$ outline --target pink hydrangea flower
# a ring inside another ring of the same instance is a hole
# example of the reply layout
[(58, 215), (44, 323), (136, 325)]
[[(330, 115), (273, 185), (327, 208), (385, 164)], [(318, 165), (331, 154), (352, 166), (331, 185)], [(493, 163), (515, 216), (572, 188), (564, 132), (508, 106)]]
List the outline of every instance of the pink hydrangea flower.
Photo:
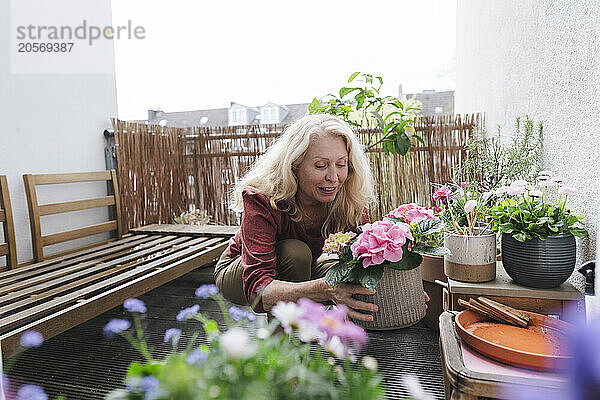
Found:
[(430, 219), (440, 219), (434, 215), (434, 210), (419, 206), (413, 203), (405, 204), (400, 206), (385, 216), (390, 217), (401, 219), (408, 223), (408, 224), (417, 223), (423, 220)]
[(362, 232), (351, 246), (351, 250), (354, 258), (358, 259), (362, 259), (363, 267), (367, 267), (381, 264), (385, 261), (394, 262), (400, 261), (403, 256), (402, 246), (409, 240), (414, 241), (409, 225), (402, 222), (393, 222), (389, 220), (384, 220), (369, 224), (365, 224)]
[(441, 201), (445, 204), (451, 194), (451, 190), (449, 188), (445, 187), (440, 187), (433, 195), (434, 202), (435, 201)]

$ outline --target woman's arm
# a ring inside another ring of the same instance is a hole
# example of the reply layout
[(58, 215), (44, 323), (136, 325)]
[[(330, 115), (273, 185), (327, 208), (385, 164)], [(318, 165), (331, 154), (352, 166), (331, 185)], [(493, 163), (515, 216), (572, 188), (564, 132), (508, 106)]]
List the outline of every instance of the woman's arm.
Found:
[(319, 279), (303, 282), (291, 282), (276, 280), (271, 281), (262, 291), (262, 304), (265, 311), (270, 311), (272, 307), (276, 305), (278, 301), (289, 301), (294, 302), (303, 297), (319, 302), (328, 301), (332, 301), (336, 304), (342, 304), (349, 307), (348, 315), (352, 318), (365, 321), (373, 321), (373, 316), (361, 313), (355, 310), (364, 310), (377, 312), (379, 308), (375, 304), (363, 302), (352, 297), (353, 294), (373, 295), (375, 292), (359, 285), (340, 283), (333, 288), (326, 283), (324, 278)]

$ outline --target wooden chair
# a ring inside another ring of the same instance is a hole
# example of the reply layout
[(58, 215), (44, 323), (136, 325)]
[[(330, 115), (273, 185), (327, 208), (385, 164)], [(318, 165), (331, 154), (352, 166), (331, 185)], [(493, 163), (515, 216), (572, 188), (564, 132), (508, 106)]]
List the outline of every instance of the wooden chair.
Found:
[(14, 269), (17, 265), (17, 258), (14, 225), (11, 204), (7, 179), (6, 175), (0, 175), (0, 223), (2, 223), (5, 243), (0, 244), (0, 256), (6, 256), (6, 263), (7, 269)]
[[(23, 175), (28, 204), (34, 259), (35, 263), (45, 260), (43, 247), (105, 232), (116, 231), (118, 239), (122, 237), (121, 214), (117, 178), (115, 170), (109, 171), (76, 173), (56, 174), (41, 174), (37, 175), (29, 174)], [(116, 220), (110, 221), (72, 230), (42, 236), (41, 216), (94, 208), (114, 205)], [(71, 183), (105, 181), (109, 181), (113, 194), (98, 198), (65, 202), (40, 205), (37, 199), (36, 186), (43, 185)]]

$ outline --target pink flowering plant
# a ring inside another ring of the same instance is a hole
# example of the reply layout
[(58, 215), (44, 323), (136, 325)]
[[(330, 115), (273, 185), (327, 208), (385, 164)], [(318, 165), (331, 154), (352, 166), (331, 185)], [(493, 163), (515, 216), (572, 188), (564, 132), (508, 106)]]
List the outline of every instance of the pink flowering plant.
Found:
[(523, 180), (514, 181), (508, 186), (503, 186), (497, 189), (496, 193), (499, 199), (497, 203), (491, 210), (491, 216), (493, 220), (492, 230), (512, 235), (517, 241), (524, 242), (529, 239), (537, 238), (544, 240), (551, 236), (570, 234), (579, 237), (587, 237), (588, 233), (584, 226), (584, 217), (573, 213), (566, 207), (567, 199), (576, 194), (576, 190), (566, 184), (566, 179), (559, 176), (552, 176), (551, 171), (540, 171), (535, 183), (529, 183)]
[[(164, 332), (164, 347), (157, 352), (146, 344), (146, 336), (142, 329), (142, 318), (148, 309), (140, 299), (127, 299), (123, 307), (132, 314), (133, 323), (126, 319), (113, 319), (106, 324), (103, 330), (106, 337), (119, 336), (126, 340), (140, 353), (144, 361), (131, 362), (125, 380), (126, 388), (114, 390), (106, 398), (110, 400), (128, 400), (257, 399), (261, 400), (290, 399), (379, 399), (384, 397), (383, 378), (377, 371), (377, 361), (372, 357), (360, 354), (369, 339), (364, 329), (346, 320), (348, 309), (342, 305), (330, 310), (308, 299), (301, 299), (296, 303), (279, 302), (271, 311), (274, 317), (270, 322), (263, 321), (248, 309), (228, 306), (215, 284), (201, 285), (195, 292), (196, 298), (202, 300), (213, 299), (221, 310), (222, 318), (200, 312), (201, 304), (195, 304), (180, 311), (173, 319), (173, 326)], [(194, 327), (185, 329), (183, 323), (195, 323)]]
[(338, 256), (324, 262), (333, 264), (328, 270), (325, 277), (326, 281), (331, 287), (343, 282), (356, 282), (370, 289), (374, 289), (382, 277), (385, 267), (401, 270), (409, 270), (418, 267), (422, 261), (421, 254), (438, 255), (448, 254), (448, 249), (429, 245), (426, 239), (430, 236), (439, 233), (443, 228), (443, 222), (435, 215), (434, 210), (419, 206), (415, 204), (405, 204), (392, 211), (382, 220), (363, 225), (360, 234), (349, 232), (332, 234), (325, 242), (323, 250), (330, 254), (334, 253)]

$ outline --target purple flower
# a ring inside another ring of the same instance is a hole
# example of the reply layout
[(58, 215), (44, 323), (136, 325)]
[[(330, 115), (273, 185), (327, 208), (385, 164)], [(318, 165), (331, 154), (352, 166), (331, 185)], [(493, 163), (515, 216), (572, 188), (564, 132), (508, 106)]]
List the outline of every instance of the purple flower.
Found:
[[(332, 349), (339, 348), (342, 344), (346, 352), (353, 354), (357, 354), (364, 345), (368, 341), (368, 337), (364, 329), (346, 320), (348, 310), (347, 306), (339, 305), (330, 310), (325, 310), (320, 304), (316, 303), (311, 300), (303, 298), (298, 301), (298, 305), (304, 310), (304, 314), (299, 319), (308, 321), (320, 331), (326, 334), (327, 340), (326, 345)], [(333, 351), (339, 357), (340, 351)], [(337, 341), (331, 342), (335, 336)]]
[(104, 326), (103, 331), (104, 335), (109, 338), (114, 336), (119, 333), (128, 329), (131, 325), (128, 320), (120, 319), (112, 319)]
[(197, 298), (206, 299), (213, 295), (215, 295), (219, 293), (219, 291), (216, 285), (212, 284), (206, 284), (197, 288), (195, 292), (195, 295)]
[(20, 340), (20, 345), (23, 347), (38, 347), (42, 345), (44, 341), (42, 334), (40, 332), (33, 330), (28, 330), (21, 335)]
[(190, 307), (186, 308), (182, 310), (177, 314), (176, 319), (178, 322), (182, 322), (194, 316), (198, 313), (200, 306), (197, 304)]
[(243, 310), (235, 306), (231, 306), (228, 311), (230, 318), (237, 322), (245, 318), (249, 320), (249, 321), (253, 321), (255, 320), (255, 316), (251, 313)]
[(160, 386), (160, 381), (155, 377), (151, 376), (147, 376), (143, 378), (142, 378), (140, 382), (138, 387), (139, 391), (144, 392), (144, 393), (151, 392), (157, 390)]
[(165, 343), (169, 343), (169, 342), (175, 345), (179, 342), (181, 335), (181, 330), (176, 328), (171, 328), (165, 331), (164, 340)]
[(187, 356), (186, 361), (187, 364), (199, 366), (203, 364), (206, 360), (208, 357), (208, 353), (199, 349), (196, 349), (191, 353)]
[(25, 384), (20, 387), (17, 393), (15, 400), (48, 400), (48, 396), (40, 386), (29, 384)]
[(136, 298), (131, 298), (126, 300), (123, 304), (124, 308), (128, 311), (134, 313), (146, 313), (147, 309), (143, 301), (140, 300)]

